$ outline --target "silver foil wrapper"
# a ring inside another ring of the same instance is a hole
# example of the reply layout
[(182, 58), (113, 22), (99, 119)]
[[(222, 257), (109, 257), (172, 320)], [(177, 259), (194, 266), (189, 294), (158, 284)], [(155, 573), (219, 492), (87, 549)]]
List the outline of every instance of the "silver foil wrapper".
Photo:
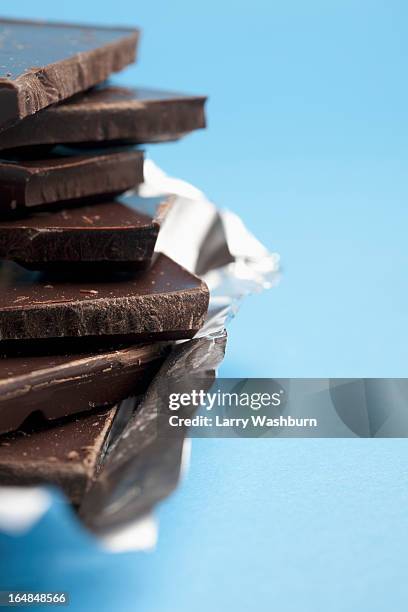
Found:
[[(161, 229), (156, 248), (205, 280), (210, 290), (210, 304), (207, 319), (204, 326), (193, 340), (177, 343), (157, 374), (144, 397), (137, 400), (127, 400), (121, 404), (111, 435), (103, 465), (98, 477), (85, 498), (79, 513), (82, 521), (99, 539), (108, 550), (116, 551), (145, 549), (154, 546), (157, 536), (157, 526), (151, 515), (155, 505), (173, 491), (188, 463), (190, 443), (186, 430), (180, 429), (176, 436), (160, 436), (160, 415), (157, 408), (163, 388), (171, 379), (175, 385), (182, 377), (184, 385), (189, 377), (202, 377), (209, 381), (213, 380), (218, 366), (223, 359), (226, 342), (226, 325), (238, 310), (240, 302), (248, 295), (270, 287), (278, 280), (279, 258), (277, 254), (270, 253), (246, 228), (240, 218), (230, 211), (218, 209), (202, 192), (184, 181), (169, 177), (148, 159), (145, 163), (145, 182), (140, 189), (140, 196), (151, 197), (170, 193), (176, 196), (175, 202)], [(56, 500), (46, 487), (20, 488), (0, 487), (0, 531), (17, 534), (27, 532), (48, 510)]]

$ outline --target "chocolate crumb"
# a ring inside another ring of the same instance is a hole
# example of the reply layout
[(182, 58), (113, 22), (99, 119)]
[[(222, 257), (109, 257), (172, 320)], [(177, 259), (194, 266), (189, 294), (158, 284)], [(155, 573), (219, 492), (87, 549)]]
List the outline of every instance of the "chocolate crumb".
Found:
[(70, 460), (78, 460), (79, 458), (79, 454), (78, 452), (73, 450), (74, 451), (70, 451), (67, 455), (67, 458)]
[(96, 290), (94, 290), (80, 289), (80, 293), (84, 294), (97, 295), (98, 295), (98, 291)]

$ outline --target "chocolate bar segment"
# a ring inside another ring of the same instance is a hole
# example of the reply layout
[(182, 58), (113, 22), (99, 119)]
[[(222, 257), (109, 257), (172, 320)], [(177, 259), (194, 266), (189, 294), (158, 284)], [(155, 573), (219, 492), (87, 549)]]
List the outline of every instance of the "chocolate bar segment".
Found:
[(50, 144), (113, 143), (119, 142), (139, 144), (175, 140), (192, 131), (206, 127), (204, 108), (206, 98), (202, 96), (192, 96), (159, 90), (137, 88), (133, 89), (110, 85), (105, 85), (77, 95), (58, 105), (52, 106), (0, 133), (0, 149)]
[(27, 486), (43, 484), (52, 484), (60, 487), (74, 504), (79, 505), (86, 492), (90, 487), (102, 461), (108, 438), (117, 411), (115, 407), (78, 417), (60, 421), (52, 425), (32, 425), (12, 434), (0, 436), (0, 485), (19, 486)]
[(164, 255), (158, 253), (147, 270), (129, 276), (90, 281), (73, 281), (49, 278), (25, 271), (14, 264), (4, 264), (0, 272), (0, 341), (73, 337), (101, 337), (124, 338), (139, 342), (162, 339), (169, 340), (193, 337), (203, 324), (208, 307), (209, 293), (205, 283)]
[(56, 23), (0, 19), (0, 37), (1, 41), (0, 56), (0, 129), (9, 126), (49, 105), (56, 103), (105, 80), (109, 75), (120, 70), (135, 60), (136, 49), (139, 33), (134, 29), (85, 26)]
[(87, 206), (74, 207), (47, 212), (32, 212), (28, 217), (0, 221), (0, 258), (14, 261), (31, 270), (72, 271), (93, 273), (96, 267), (102, 265), (105, 272), (109, 267), (110, 271), (141, 268), (149, 264), (152, 257), (160, 226), (174, 199), (172, 196), (165, 198), (143, 198), (136, 196), (129, 196), (116, 201), (109, 201)]
[(103, 194), (119, 194), (134, 187), (143, 181), (143, 151), (129, 149), (124, 151), (108, 152), (104, 154), (53, 156), (48, 159), (29, 161), (16, 161), (0, 160), (0, 213), (7, 214), (26, 208), (32, 208), (67, 201), (77, 200)]
[(12, 431), (18, 428), (32, 414), (40, 413), (44, 419), (51, 420), (99, 407), (110, 405), (126, 398), (143, 392), (160, 366), (168, 350), (168, 345), (164, 343), (156, 343), (148, 345), (138, 345), (101, 349), (92, 353), (88, 352), (69, 354), (53, 354), (52, 350), (43, 350), (43, 354), (29, 354), (23, 351), (0, 356), (0, 433)]

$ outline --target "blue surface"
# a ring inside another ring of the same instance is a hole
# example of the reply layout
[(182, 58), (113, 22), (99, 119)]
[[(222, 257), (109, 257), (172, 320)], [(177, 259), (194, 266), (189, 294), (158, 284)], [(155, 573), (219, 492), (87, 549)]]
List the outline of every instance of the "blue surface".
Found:
[[(195, 183), (219, 204), (237, 211), (265, 245), (281, 253), (284, 273), (280, 286), (267, 294), (250, 298), (231, 327), (228, 354), (220, 372), (225, 376), (406, 376), (408, 351), (407, 148), (406, 123), (408, 105), (406, 3), (394, 1), (340, 0), (221, 2), (192, 3), (185, 0), (156, 3), (115, 2), (93, 3), (20, 2), (9, 15), (134, 24), (144, 28), (139, 65), (126, 72), (125, 81), (209, 94), (209, 129), (177, 144), (149, 147), (149, 154), (169, 172)], [(22, 586), (42, 580), (33, 556), (36, 537), (44, 556), (53, 558), (44, 588), (51, 584), (72, 590), (76, 610), (95, 608), (162, 612), (220, 610), (322, 611), (407, 609), (407, 448), (405, 442), (354, 440), (238, 440), (194, 440), (192, 469), (184, 486), (160, 509), (161, 539), (156, 553), (107, 557), (91, 546), (69, 541), (55, 525), (62, 517), (49, 517), (29, 541), (0, 541), (5, 551), (15, 551), (7, 573)]]

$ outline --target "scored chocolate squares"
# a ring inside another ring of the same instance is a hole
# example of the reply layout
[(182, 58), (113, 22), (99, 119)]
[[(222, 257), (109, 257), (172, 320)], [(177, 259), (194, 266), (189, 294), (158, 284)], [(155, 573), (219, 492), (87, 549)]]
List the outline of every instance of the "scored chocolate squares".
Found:
[(0, 52), (0, 128), (6, 127), (25, 117), (33, 114), (43, 108), (60, 101), (103, 81), (111, 74), (120, 70), (135, 60), (136, 50), (139, 34), (136, 29), (86, 26), (68, 24), (21, 20), (1, 19), (0, 24), (1, 47)]
[(0, 220), (0, 258), (14, 261), (31, 270), (51, 270), (55, 272), (72, 271), (92, 274), (98, 266), (103, 266), (103, 271), (127, 270), (145, 267), (151, 260), (160, 227), (174, 200), (173, 196), (158, 198), (143, 198), (132, 195), (113, 201), (106, 201), (89, 205), (78, 206), (51, 211), (31, 212), (27, 217), (8, 220)]
[(65, 419), (52, 424), (44, 424), (32, 423), (14, 433), (0, 436), (0, 485), (19, 486), (27, 486), (43, 484), (52, 484), (61, 488), (73, 504), (79, 505), (96, 475), (104, 456), (110, 433), (117, 411), (116, 407), (82, 415), (76, 418)]
[(209, 292), (205, 283), (166, 256), (159, 253), (154, 256), (151, 266), (143, 271), (129, 275), (104, 277), (99, 280), (74, 280), (46, 276), (26, 271), (14, 264), (4, 264), (0, 271), (0, 349), (4, 341), (99, 337), (131, 340), (137, 342), (156, 340), (173, 340), (193, 337), (203, 325), (209, 302)]
[(139, 144), (175, 140), (192, 131), (206, 127), (204, 108), (206, 97), (152, 89), (130, 88), (112, 85), (102, 85), (84, 93), (78, 94), (60, 104), (52, 106), (0, 133), (0, 150), (40, 145), (71, 144), (99, 144), (126, 143)]
[(75, 201), (100, 195), (108, 195), (119, 194), (136, 186), (143, 181), (143, 151), (130, 150), (112, 151), (101, 154), (56, 154), (46, 159), (10, 161), (0, 159), (0, 215), (11, 213), (66, 201)]
[(45, 420), (53, 420), (73, 414), (113, 404), (127, 398), (144, 392), (169, 351), (169, 345), (165, 343), (109, 347), (94, 347), (92, 353), (90, 345), (81, 352), (74, 348), (61, 354), (55, 353), (51, 345), (43, 344), (39, 346), (35, 342), (29, 347), (0, 356), (0, 434), (17, 429), (30, 415), (39, 414)]

